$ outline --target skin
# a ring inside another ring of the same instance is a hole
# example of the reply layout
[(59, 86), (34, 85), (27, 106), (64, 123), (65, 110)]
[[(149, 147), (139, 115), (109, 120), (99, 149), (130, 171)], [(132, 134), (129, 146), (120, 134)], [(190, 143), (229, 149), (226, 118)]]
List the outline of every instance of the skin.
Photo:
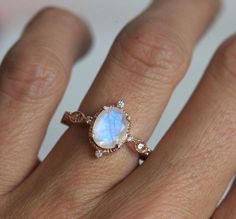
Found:
[[(44, 161), (38, 162), (37, 155), (49, 122), (65, 90), (74, 62), (86, 52), (90, 44), (90, 35), (88, 29), (82, 20), (69, 12), (54, 8), (47, 8), (38, 13), (27, 26), (21, 38), (10, 50), (3, 61), (0, 68), (0, 218), (11, 219), (32, 218), (130, 218), (135, 219), (150, 218), (200, 219), (211, 218), (215, 219), (236, 218), (235, 202), (236, 190), (235, 185), (220, 206), (217, 205), (236, 169), (236, 134), (236, 105), (235, 101), (236, 83), (236, 36), (232, 36), (221, 45), (209, 65), (199, 85), (183, 111), (159, 144), (157, 150), (139, 167), (137, 155), (125, 146), (111, 156), (104, 156), (98, 160), (94, 158), (93, 150), (88, 141), (87, 128), (79, 127), (72, 127), (67, 130)], [(80, 106), (81, 110), (89, 115), (95, 113), (100, 106), (115, 102), (122, 97), (126, 103), (126, 109), (132, 117), (133, 125), (131, 134), (147, 141), (160, 118), (174, 89), (186, 73), (194, 47), (201, 36), (211, 23), (219, 9), (219, 0), (155, 0), (149, 8), (125, 27), (118, 36), (96, 78)], [(83, 83), (83, 75), (78, 83)]]

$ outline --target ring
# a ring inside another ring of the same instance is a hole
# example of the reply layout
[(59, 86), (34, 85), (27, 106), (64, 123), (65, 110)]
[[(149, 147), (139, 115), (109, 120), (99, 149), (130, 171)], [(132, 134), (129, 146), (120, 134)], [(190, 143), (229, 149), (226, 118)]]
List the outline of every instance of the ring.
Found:
[(145, 142), (131, 135), (130, 134), (131, 122), (131, 118), (124, 108), (125, 104), (123, 100), (121, 100), (115, 105), (103, 106), (94, 116), (90, 116), (86, 115), (80, 111), (70, 112), (65, 112), (61, 122), (66, 125), (70, 126), (78, 124), (84, 124), (89, 126), (89, 140), (95, 150), (95, 155), (98, 159), (104, 155), (112, 153), (118, 150), (124, 145), (130, 145), (132, 150), (138, 152), (140, 160), (144, 160), (151, 154), (151, 149), (147, 146)]

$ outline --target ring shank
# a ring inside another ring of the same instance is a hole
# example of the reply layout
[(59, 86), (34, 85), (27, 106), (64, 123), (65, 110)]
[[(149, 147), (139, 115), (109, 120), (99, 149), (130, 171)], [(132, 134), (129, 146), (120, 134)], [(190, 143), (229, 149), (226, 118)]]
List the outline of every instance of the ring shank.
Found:
[(148, 147), (146, 143), (141, 140), (137, 138), (132, 136), (128, 136), (127, 141), (127, 142), (133, 150), (139, 154), (139, 158), (142, 160), (146, 160), (149, 155), (150, 155), (152, 151), (151, 148)]
[(73, 112), (65, 112), (62, 118), (61, 123), (66, 124), (64, 125), (70, 126), (76, 124), (84, 123), (86, 119), (86, 116), (80, 111), (77, 111)]

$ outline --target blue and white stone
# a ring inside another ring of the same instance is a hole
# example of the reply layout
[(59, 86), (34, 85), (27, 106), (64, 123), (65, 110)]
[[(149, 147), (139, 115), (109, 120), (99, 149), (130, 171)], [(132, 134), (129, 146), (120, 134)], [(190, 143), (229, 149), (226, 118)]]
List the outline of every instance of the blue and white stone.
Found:
[(104, 109), (97, 117), (93, 125), (92, 131), (93, 137), (94, 142), (99, 146), (102, 148), (107, 149), (111, 149), (116, 147), (116, 145), (119, 145), (125, 142), (127, 135), (129, 124), (129, 120), (128, 122), (127, 117), (123, 110), (117, 107), (112, 106)]

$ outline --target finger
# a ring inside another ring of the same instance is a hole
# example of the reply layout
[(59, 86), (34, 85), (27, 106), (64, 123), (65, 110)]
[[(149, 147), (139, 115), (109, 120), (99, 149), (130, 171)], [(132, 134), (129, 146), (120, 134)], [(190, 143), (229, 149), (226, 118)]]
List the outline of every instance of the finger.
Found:
[(69, 74), (73, 63), (77, 57), (82, 55), (88, 47), (89, 39), (88, 31), (82, 21), (68, 12), (60, 9), (49, 8), (42, 11), (30, 22), (21, 38), (8, 53), (1, 66), (0, 73), (0, 119), (1, 123), (0, 130), (0, 194), (4, 193), (10, 190), (19, 183), (29, 172), (34, 167), (37, 160), (37, 156), (38, 150), (44, 136), (49, 121), (63, 93), (69, 78)]
[[(236, 138), (235, 90), (236, 76), (235, 60), (236, 48), (236, 35), (223, 45), (219, 50), (210, 65), (207, 72), (193, 96), (180, 116), (158, 146), (158, 148), (149, 159), (128, 178), (109, 194), (109, 198), (116, 197), (106, 209), (112, 208), (113, 215), (117, 213), (119, 219), (120, 213), (125, 218), (137, 218), (137, 215), (144, 215), (148, 218), (210, 218), (216, 207), (226, 188), (236, 171), (236, 150), (235, 146)], [(111, 207), (115, 203), (121, 203), (115, 210)], [(129, 212), (128, 209), (134, 209)]]
[(232, 219), (236, 218), (236, 183), (234, 183), (233, 188), (232, 186), (231, 190), (225, 199), (218, 208), (217, 208), (212, 217), (212, 219), (220, 219), (224, 218), (228, 219)]
[[(123, 98), (127, 104), (126, 108), (132, 118), (133, 123), (131, 134), (147, 140), (156, 124), (174, 88), (180, 79), (184, 74), (188, 65), (192, 49), (199, 36), (203, 32), (217, 10), (217, 5), (216, 1), (198, 1), (176, 0), (174, 1), (157, 1), (145, 12), (125, 28), (118, 37), (109, 54), (99, 74), (85, 98), (81, 106), (81, 110), (89, 114), (93, 114), (102, 106), (111, 103), (115, 103), (118, 99)], [(88, 130), (83, 128), (73, 127), (65, 134), (39, 170), (43, 176), (49, 176), (49, 171), (55, 173), (52, 177), (46, 177), (48, 183), (52, 180), (61, 184), (66, 188), (74, 190), (80, 189), (79, 195), (88, 200), (89, 194), (94, 197), (94, 193), (105, 191), (122, 179), (137, 165), (137, 156), (126, 147), (122, 147), (119, 151), (109, 156), (105, 156), (98, 160), (94, 158), (93, 149), (88, 142)], [(185, 19), (177, 19), (172, 15), (181, 13)], [(60, 180), (56, 178), (60, 176)], [(196, 17), (200, 19), (193, 19)]]

